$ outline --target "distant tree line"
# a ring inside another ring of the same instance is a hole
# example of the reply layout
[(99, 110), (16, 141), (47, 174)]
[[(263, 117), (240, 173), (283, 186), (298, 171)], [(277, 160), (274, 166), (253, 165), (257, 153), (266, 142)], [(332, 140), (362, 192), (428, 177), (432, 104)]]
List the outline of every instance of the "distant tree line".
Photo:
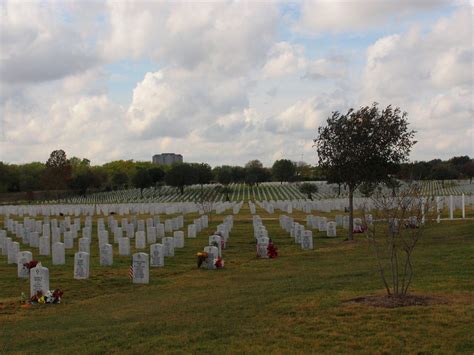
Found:
[(435, 159), (427, 162), (423, 161), (419, 161), (411, 163), (407, 163), (401, 164), (400, 169), (396, 176), (398, 179), (405, 180), (438, 180), (440, 181), (456, 179), (470, 179), (471, 184), (474, 176), (474, 159), (472, 159), (468, 156), (457, 156), (445, 161), (439, 159)]
[[(68, 158), (63, 150), (57, 150), (52, 152), (49, 158), (45, 163), (35, 162), (24, 164), (9, 164), (0, 162), (0, 192), (19, 192), (61, 190), (72, 190), (79, 194), (84, 195), (92, 191), (107, 191), (131, 188), (154, 188), (158, 189), (165, 185), (176, 187), (182, 194), (186, 186), (197, 184), (202, 185), (210, 183), (218, 183), (223, 185), (222, 193), (228, 193), (228, 185), (232, 183), (242, 183), (253, 185), (270, 181), (285, 182), (327, 180), (320, 168), (301, 162), (296, 162), (286, 159), (276, 160), (271, 167), (266, 167), (258, 160), (251, 160), (244, 166), (235, 166), (225, 165), (212, 168), (207, 163), (182, 163), (169, 166), (156, 165), (150, 162), (142, 162), (130, 160), (117, 160), (98, 166), (91, 166), (89, 159), (81, 159), (76, 157)], [(437, 160), (402, 164), (396, 176), (400, 180), (418, 180), (429, 179), (440, 180), (472, 178), (474, 174), (474, 160), (466, 156), (460, 156), (445, 161)]]

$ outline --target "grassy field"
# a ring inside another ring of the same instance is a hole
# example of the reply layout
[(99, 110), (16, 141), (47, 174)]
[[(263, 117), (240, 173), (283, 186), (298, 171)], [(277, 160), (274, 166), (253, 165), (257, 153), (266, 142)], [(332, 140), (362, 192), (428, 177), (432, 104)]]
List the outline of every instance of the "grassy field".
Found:
[[(279, 250), (281, 256), (273, 260), (256, 260), (251, 217), (247, 208), (236, 218), (228, 246), (224, 251), (225, 269), (210, 271), (196, 269), (194, 254), (207, 244), (207, 237), (214, 227), (223, 220), (224, 215), (213, 216), (209, 229), (200, 233), (197, 239), (186, 239), (186, 248), (178, 250), (174, 258), (166, 258), (164, 268), (150, 269), (150, 285), (131, 285), (127, 275), (130, 258), (114, 256), (114, 267), (99, 267), (95, 233), (92, 250), (90, 279), (79, 281), (72, 278), (72, 252), (68, 253), (66, 266), (52, 266), (48, 258), (39, 258), (50, 270), (50, 288), (61, 287), (65, 293), (62, 304), (37, 306), (27, 309), (21, 307), (18, 300), (21, 292), (30, 290), (28, 281), (16, 279), (16, 266), (6, 265), (6, 257), (0, 256), (0, 354), (19, 353), (141, 353), (146, 352), (197, 353), (269, 353), (350, 352), (373, 353), (445, 353), (474, 351), (473, 259), (474, 251), (474, 221), (447, 221), (429, 228), (414, 255), (415, 278), (412, 289), (414, 293), (445, 297), (450, 303), (430, 306), (388, 309), (349, 304), (344, 301), (360, 296), (382, 294), (383, 290), (375, 265), (375, 261), (363, 237), (359, 236), (355, 243), (344, 242), (343, 230), (337, 230), (340, 237), (330, 239), (315, 231), (315, 251), (302, 251), (278, 225), (277, 214), (269, 215), (257, 209)], [(186, 215), (186, 223), (196, 216)], [(293, 215), (303, 220), (304, 214)]]

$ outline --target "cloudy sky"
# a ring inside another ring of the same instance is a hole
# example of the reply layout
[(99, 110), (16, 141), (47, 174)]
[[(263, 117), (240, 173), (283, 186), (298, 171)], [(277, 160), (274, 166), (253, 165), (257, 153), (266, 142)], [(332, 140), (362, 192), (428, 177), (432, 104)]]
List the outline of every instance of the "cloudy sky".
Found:
[(153, 153), (180, 152), (186, 161), (220, 164), (243, 164), (251, 159), (259, 159), (267, 166), (280, 157), (316, 163), (316, 153), (311, 144), (318, 128), (331, 113), (376, 102), (395, 105), (408, 112), (412, 128), (417, 129), (417, 143), (410, 160), (426, 160), (467, 154), (473, 156), (473, 7), (469, 0), (370, 0), (270, 2), (222, 1), (205, 2), (105, 1), (18, 1), (0, 0), (0, 160), (13, 163), (46, 160), (53, 149), (64, 149), (68, 155), (89, 158), (94, 165), (117, 159), (150, 160)]

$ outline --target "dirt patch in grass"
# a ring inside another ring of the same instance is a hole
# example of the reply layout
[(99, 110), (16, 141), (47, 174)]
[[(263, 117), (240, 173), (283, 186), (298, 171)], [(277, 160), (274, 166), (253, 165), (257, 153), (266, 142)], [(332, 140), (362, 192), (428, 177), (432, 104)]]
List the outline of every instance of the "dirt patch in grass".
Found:
[(439, 304), (447, 304), (449, 303), (448, 299), (441, 297), (437, 296), (423, 295), (406, 295), (405, 297), (401, 297), (384, 295), (379, 295), (375, 296), (366, 296), (354, 298), (344, 302), (346, 304), (359, 304), (368, 306), (373, 307), (392, 308), (412, 306), (429, 306)]

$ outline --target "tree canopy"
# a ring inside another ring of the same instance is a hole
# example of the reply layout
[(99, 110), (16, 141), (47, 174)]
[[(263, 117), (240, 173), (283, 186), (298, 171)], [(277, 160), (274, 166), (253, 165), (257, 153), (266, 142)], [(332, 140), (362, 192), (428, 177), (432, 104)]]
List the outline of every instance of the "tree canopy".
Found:
[(191, 185), (196, 182), (196, 179), (191, 165), (186, 163), (178, 163), (173, 165), (167, 173), (165, 177), (165, 181), (167, 185), (175, 187), (179, 189), (183, 195), (185, 186)]
[(295, 176), (296, 172), (296, 164), (290, 160), (286, 159), (281, 159), (275, 161), (272, 167), (272, 174), (277, 181), (292, 181)]
[(414, 137), (415, 131), (408, 129), (407, 113), (389, 105), (381, 111), (375, 102), (372, 106), (363, 107), (358, 110), (349, 109), (345, 115), (336, 111), (327, 120), (327, 124), (318, 129), (318, 136), (314, 141), (317, 151), (319, 165), (324, 171), (329, 182), (340, 183), (347, 185), (349, 189), (349, 206), (350, 214), (349, 239), (352, 239), (353, 219), (353, 193), (358, 186), (364, 182), (373, 183), (388, 180), (390, 176), (398, 171), (401, 163), (407, 161), (411, 148), (415, 144)]
[(305, 182), (300, 185), (299, 186), (299, 191), (302, 193), (307, 195), (308, 197), (308, 199), (312, 200), (312, 194), (318, 192), (318, 186), (315, 184)]

